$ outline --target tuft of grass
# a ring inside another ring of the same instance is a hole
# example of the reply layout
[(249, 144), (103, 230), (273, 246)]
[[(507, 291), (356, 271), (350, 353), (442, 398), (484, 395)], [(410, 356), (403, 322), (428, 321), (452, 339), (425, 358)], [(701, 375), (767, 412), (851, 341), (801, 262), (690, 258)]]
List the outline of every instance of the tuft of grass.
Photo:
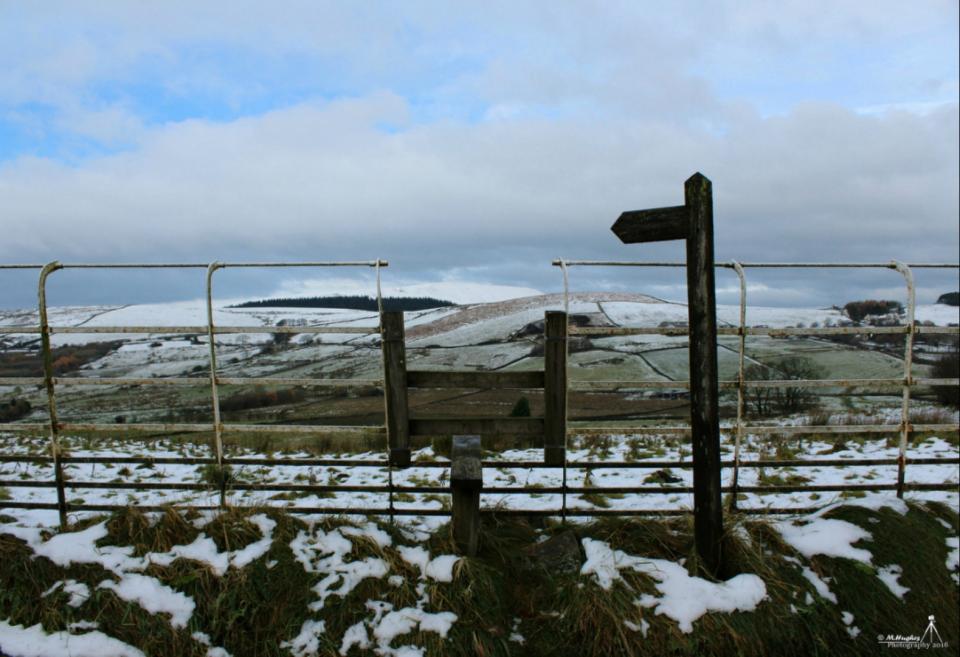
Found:
[(199, 478), (202, 483), (208, 484), (213, 488), (219, 488), (229, 486), (235, 479), (235, 475), (233, 469), (228, 465), (219, 465), (215, 463), (208, 463), (198, 469)]
[(785, 468), (777, 472), (768, 472), (766, 469), (760, 468), (757, 474), (757, 480), (761, 485), (778, 486), (797, 486), (811, 481), (811, 478), (792, 472), (787, 472)]
[[(592, 492), (581, 494), (581, 499), (599, 508), (609, 508), (610, 504), (607, 496), (603, 493), (598, 491)], [(584, 483), (584, 487), (590, 487), (595, 485), (592, 475), (592, 470), (588, 468), (585, 472)]]

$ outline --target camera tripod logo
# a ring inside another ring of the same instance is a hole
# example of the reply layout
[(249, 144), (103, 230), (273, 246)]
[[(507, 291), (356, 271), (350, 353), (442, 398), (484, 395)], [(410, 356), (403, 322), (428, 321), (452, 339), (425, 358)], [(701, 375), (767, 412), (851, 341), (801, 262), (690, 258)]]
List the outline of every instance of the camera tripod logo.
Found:
[(936, 643), (944, 643), (936, 627), (935, 615), (928, 616), (929, 623), (921, 639), (921, 643), (925, 643), (928, 636), (930, 637), (929, 643), (933, 643), (933, 637), (936, 636)]
[(936, 620), (934, 615), (928, 615), (928, 624), (922, 636), (894, 634), (880, 635), (877, 638), (879, 643), (889, 648), (896, 648), (912, 650), (921, 649), (931, 649), (948, 648), (948, 643), (943, 640), (936, 626)]

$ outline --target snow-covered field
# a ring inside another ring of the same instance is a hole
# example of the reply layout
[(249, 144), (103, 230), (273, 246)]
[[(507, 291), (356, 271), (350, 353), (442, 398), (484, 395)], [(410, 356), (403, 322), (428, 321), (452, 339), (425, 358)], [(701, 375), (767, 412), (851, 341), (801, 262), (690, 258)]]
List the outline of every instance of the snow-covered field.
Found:
[[(53, 347), (94, 342), (121, 342), (121, 347), (64, 375), (72, 377), (95, 376), (136, 378), (202, 376), (209, 362), (204, 301), (123, 306), (53, 307), (50, 311)], [(214, 324), (221, 327), (253, 326), (267, 329), (259, 333), (216, 335), (219, 374), (232, 377), (260, 376), (379, 379), (380, 360), (376, 334), (333, 333), (293, 335), (285, 348), (263, 353), (275, 337), (267, 330), (282, 323), (316, 327), (377, 327), (376, 313), (333, 309), (272, 308), (238, 309), (221, 304), (214, 308)], [(543, 366), (534, 335), (545, 311), (564, 308), (563, 295), (552, 294), (406, 313), (407, 345), (411, 367), (426, 369), (535, 369)], [(584, 352), (575, 353), (572, 380), (684, 380), (688, 369), (685, 336), (640, 336), (592, 337)], [(805, 337), (782, 340), (752, 336), (747, 342), (748, 363), (769, 362), (790, 354), (813, 358), (828, 378), (894, 378), (902, 376), (903, 361), (893, 355)], [(569, 297), (569, 310), (595, 326), (652, 327), (686, 321), (686, 306), (643, 295), (620, 293), (575, 293)], [(832, 309), (750, 307), (746, 323), (774, 327), (837, 323), (842, 317)], [(57, 333), (55, 327), (157, 326), (153, 334)], [(39, 343), (36, 334), (0, 334), (0, 349), (29, 356)], [(736, 337), (721, 337), (721, 379), (735, 379), (738, 362)], [(38, 321), (36, 310), (0, 311), (0, 326), (34, 326)], [(934, 319), (938, 324), (956, 320), (956, 308), (939, 305), (918, 307), (918, 319)], [(718, 306), (719, 321), (728, 325), (738, 323), (739, 307)], [(197, 326), (196, 335), (180, 335), (162, 330), (166, 326)], [(914, 376), (925, 376), (930, 366), (915, 362)], [(58, 399), (86, 393), (60, 388)], [(36, 394), (28, 399), (39, 410), (45, 400)], [(29, 421), (43, 421), (38, 410)], [(13, 392), (11, 387), (0, 387), (0, 394)]]
[[(419, 327), (410, 336), (412, 346), (429, 343), (445, 346), (472, 345), (487, 341), (507, 338), (520, 327), (542, 319), (545, 310), (563, 310), (563, 295), (551, 294), (410, 313), (406, 317), (407, 328)], [(118, 306), (51, 307), (47, 313), (52, 327), (156, 326), (159, 330), (152, 335), (89, 333), (54, 334), (53, 346), (101, 341), (127, 340), (135, 343), (149, 341), (164, 334), (162, 327), (185, 326), (204, 327), (207, 322), (206, 303), (202, 300)], [(570, 313), (596, 314), (606, 319), (609, 326), (655, 327), (664, 322), (686, 322), (686, 306), (636, 294), (614, 293), (579, 293), (569, 296)], [(215, 303), (213, 319), (215, 326), (227, 327), (246, 326), (269, 327), (284, 322), (294, 322), (309, 326), (377, 326), (376, 314), (365, 311), (315, 308), (234, 308)], [(748, 306), (747, 325), (777, 328), (838, 322), (844, 318), (839, 311), (831, 309), (758, 307)], [(960, 322), (957, 308), (940, 304), (917, 306), (917, 321), (931, 321), (940, 326)], [(0, 326), (36, 326), (39, 322), (37, 310), (0, 310)], [(739, 306), (717, 305), (719, 323), (732, 326), (739, 324)], [(238, 334), (217, 336), (218, 343), (228, 344), (242, 339)], [(261, 342), (269, 339), (269, 334), (248, 334), (243, 341)], [(355, 333), (343, 339), (357, 339)], [(330, 341), (330, 335), (324, 334), (324, 341)], [(7, 339), (18, 337), (12, 334)]]

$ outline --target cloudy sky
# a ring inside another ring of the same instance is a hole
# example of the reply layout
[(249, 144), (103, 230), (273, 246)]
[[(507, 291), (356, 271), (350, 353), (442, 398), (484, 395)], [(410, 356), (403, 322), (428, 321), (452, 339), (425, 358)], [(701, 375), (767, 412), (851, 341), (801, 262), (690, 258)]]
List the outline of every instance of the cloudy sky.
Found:
[[(387, 259), (386, 281), (394, 285), (436, 281), (486, 282), (553, 290), (561, 283), (551, 259), (683, 259), (681, 244), (620, 245), (608, 228), (622, 210), (680, 204), (683, 179), (700, 170), (714, 182), (718, 260), (756, 261), (958, 262), (958, 242), (958, 13), (956, 1), (612, 2), (174, 2), (0, 2), (0, 262), (85, 262)], [(867, 295), (904, 296), (898, 274), (882, 270), (833, 276), (751, 274), (752, 301), (824, 305)], [(53, 298), (56, 303), (193, 298), (202, 290), (198, 272), (113, 276), (58, 272)], [(682, 299), (682, 273), (583, 270), (572, 281), (577, 289), (622, 288)], [(278, 291), (327, 289), (321, 279), (294, 281), (289, 273), (223, 273), (222, 294), (256, 296)], [(3, 306), (33, 304), (35, 273), (2, 273)], [(956, 273), (918, 273), (921, 301), (957, 287)], [(733, 277), (718, 278), (720, 301), (735, 301)]]

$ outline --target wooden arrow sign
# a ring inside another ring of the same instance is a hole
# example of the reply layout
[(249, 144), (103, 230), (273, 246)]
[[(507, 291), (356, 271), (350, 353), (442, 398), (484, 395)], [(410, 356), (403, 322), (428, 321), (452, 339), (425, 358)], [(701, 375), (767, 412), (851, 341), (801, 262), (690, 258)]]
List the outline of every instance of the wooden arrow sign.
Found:
[(689, 213), (687, 207), (685, 205), (643, 210), (629, 211), (623, 212), (613, 225), (611, 229), (623, 243), (636, 243), (682, 239), (686, 239), (688, 233)]
[(721, 545), (723, 526), (721, 487), (716, 313), (714, 269), (712, 191), (711, 181), (698, 172), (685, 181), (685, 204), (680, 206), (623, 212), (611, 228), (623, 243), (637, 243), (681, 239), (686, 241), (687, 271), (692, 452), (694, 461), (694, 508), (695, 540), (698, 553), (706, 570), (714, 575), (720, 574), (722, 564)]

